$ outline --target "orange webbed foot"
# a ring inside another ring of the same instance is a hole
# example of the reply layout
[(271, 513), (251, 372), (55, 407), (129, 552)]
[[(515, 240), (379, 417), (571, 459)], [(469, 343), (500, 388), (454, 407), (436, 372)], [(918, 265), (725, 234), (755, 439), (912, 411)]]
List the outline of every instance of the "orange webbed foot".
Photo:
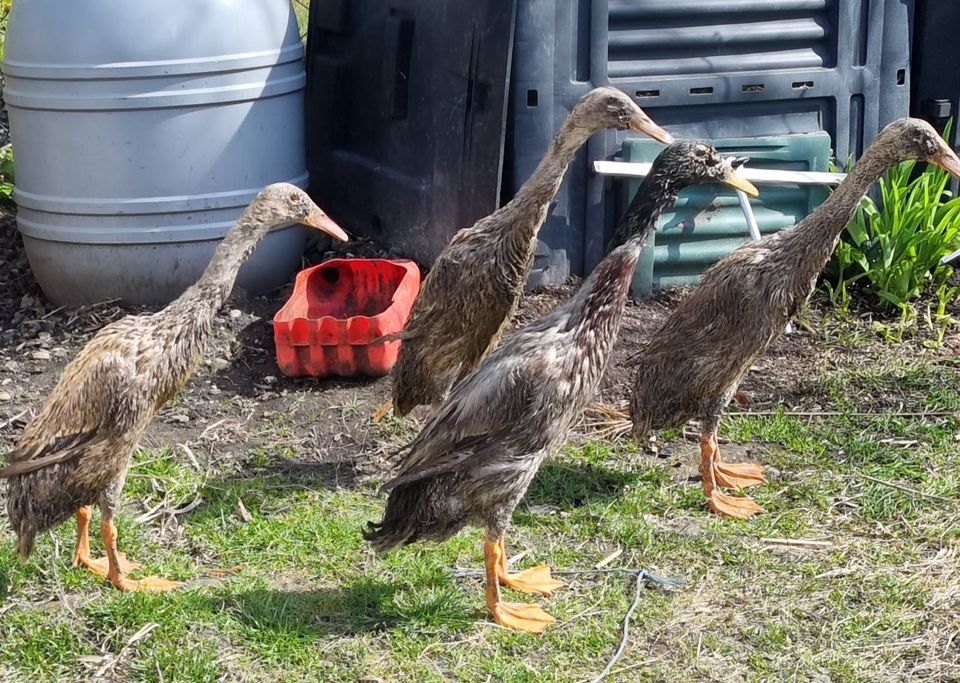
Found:
[[(78, 554), (73, 561), (73, 567), (83, 567), (97, 576), (104, 577), (108, 576), (109, 566), (109, 562), (107, 557), (103, 557), (94, 559), (88, 555), (82, 555)], [(134, 571), (142, 566), (140, 563), (127, 561), (125, 553), (119, 553), (119, 568), (121, 572), (125, 574)]]
[(151, 576), (136, 580), (121, 575), (119, 576), (109, 577), (112, 584), (121, 591), (139, 591), (162, 592), (168, 591), (183, 586), (182, 582), (172, 581), (155, 576)]
[(507, 628), (530, 633), (540, 634), (550, 625), (556, 622), (556, 619), (536, 605), (524, 603), (497, 602), (491, 610), (494, 620), (499, 624)]
[(713, 467), (716, 484), (723, 487), (734, 488), (747, 488), (765, 483), (767, 481), (763, 475), (764, 467), (758, 464), (750, 463), (728, 463), (715, 461)]
[(537, 594), (547, 597), (554, 591), (566, 585), (564, 582), (552, 578), (550, 567), (546, 565), (539, 565), (514, 574), (499, 574), (498, 578), (501, 585), (529, 594)]
[(736, 497), (725, 494), (715, 489), (708, 497), (708, 506), (714, 512), (721, 515), (741, 519), (747, 519), (758, 513), (764, 512), (763, 508), (758, 505), (751, 497)]

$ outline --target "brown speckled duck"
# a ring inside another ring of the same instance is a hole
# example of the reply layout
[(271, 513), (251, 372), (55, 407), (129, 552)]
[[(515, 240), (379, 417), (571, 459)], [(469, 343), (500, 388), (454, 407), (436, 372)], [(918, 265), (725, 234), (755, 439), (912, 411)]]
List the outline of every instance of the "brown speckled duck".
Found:
[(707, 142), (674, 142), (658, 156), (622, 220), (612, 250), (587, 279), (572, 300), (519, 331), (483, 360), (477, 369), (456, 386), (411, 445), (397, 477), (384, 486), (390, 492), (382, 522), (369, 524), (364, 536), (379, 552), (425, 539), (445, 540), (469, 523), (485, 529), (486, 603), (495, 620), (506, 627), (538, 633), (555, 620), (536, 605), (501, 601), (500, 585), (524, 592), (547, 595), (564, 584), (553, 579), (547, 566), (538, 566), (514, 575), (508, 572), (504, 536), (513, 512), (545, 458), (561, 447), (570, 428), (597, 390), (619, 330), (623, 309), (642, 244), (662, 211), (674, 203), (678, 192), (686, 185), (701, 182), (722, 182), (756, 195), (756, 191)]
[[(8, 458), (9, 465), (0, 472), (0, 478), (7, 478), (7, 510), (21, 558), (30, 555), (36, 535), (76, 515), (78, 528), (74, 566), (82, 566), (107, 579), (120, 590), (167, 590), (179, 584), (155, 576), (133, 581), (126, 573), (140, 565), (127, 562), (117, 548), (117, 532), (112, 519), (134, 449), (157, 411), (182, 388), (197, 367), (212, 331), (215, 315), (231, 291), (239, 268), (263, 236), (273, 227), (300, 221), (343, 241), (347, 235), (320, 210), (300, 188), (280, 182), (263, 189), (218, 246), (202, 277), (176, 300), (157, 313), (128, 316), (102, 328), (67, 367), (35, 418), (28, 424)], [(88, 530), (92, 504), (98, 504), (102, 514), (101, 530), (107, 557), (94, 560), (90, 554)]]
[(850, 173), (824, 203), (795, 227), (744, 245), (706, 271), (700, 286), (674, 311), (640, 355), (630, 405), (634, 435), (641, 439), (651, 430), (680, 426), (692, 418), (701, 420), (701, 474), (710, 509), (723, 515), (746, 518), (762, 510), (751, 498), (726, 495), (718, 487), (745, 488), (765, 482), (762, 466), (751, 463), (734, 464), (722, 462), (715, 437), (720, 417), (750, 367), (778, 337), (813, 290), (820, 271), (831, 256), (841, 234), (871, 184), (892, 165), (911, 158), (936, 163), (960, 178), (960, 160), (929, 124), (917, 119), (903, 118), (891, 123), (880, 133)]
[[(423, 284), (403, 332), (391, 337), (403, 340), (393, 374), (392, 406), (397, 415), (405, 415), (419, 404), (439, 405), (453, 383), (466, 376), (497, 343), (516, 306), (533, 263), (537, 235), (567, 169), (577, 151), (593, 133), (606, 128), (632, 129), (668, 144), (673, 138), (651, 120), (629, 97), (614, 88), (602, 87), (588, 92), (574, 107), (537, 169), (510, 202), (472, 226), (458, 231), (435, 262)], [(385, 413), (392, 403), (388, 401), (376, 412), (375, 419)]]

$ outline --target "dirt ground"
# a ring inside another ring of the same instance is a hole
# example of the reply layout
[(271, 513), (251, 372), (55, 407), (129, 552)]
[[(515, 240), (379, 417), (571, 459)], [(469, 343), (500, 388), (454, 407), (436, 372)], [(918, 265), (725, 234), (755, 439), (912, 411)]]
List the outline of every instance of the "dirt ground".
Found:
[[(427, 410), (421, 407), (408, 422), (390, 421), (376, 426), (368, 417), (389, 395), (389, 378), (325, 379), (284, 377), (275, 362), (271, 320), (290, 292), (289, 286), (264, 297), (251, 297), (237, 289), (219, 316), (215, 337), (199, 371), (176, 399), (164, 407), (144, 438), (149, 447), (188, 443), (208, 445), (191, 453), (191, 457), (216, 458), (218, 466), (248, 468), (257, 449), (283, 450), (289, 455), (279, 467), (308, 469), (314, 478), (321, 469), (342, 484), (359, 474), (377, 474), (386, 456), (412, 436)], [(0, 448), (9, 448), (57, 380), (61, 369), (103, 325), (135, 310), (108, 301), (78, 309), (56, 308), (47, 300), (31, 274), (13, 218), (7, 214), (0, 223)], [(843, 345), (832, 346), (819, 324), (800, 326), (777, 342), (750, 374), (743, 387), (751, 397), (751, 409), (828, 410), (829, 406), (803, 404), (808, 393), (800, 390), (816, 364), (857, 361)], [(632, 376), (631, 359), (684, 296), (684, 290), (671, 290), (646, 301), (628, 301), (623, 328), (601, 390), (600, 400), (614, 403), (627, 397)], [(569, 298), (579, 285), (575, 278), (565, 285), (537, 290), (524, 297), (513, 328), (530, 322)], [(340, 254), (369, 256), (379, 253), (375, 245), (353, 243), (341, 249)], [(925, 354), (954, 355), (960, 340), (948, 337), (941, 348), (921, 351)], [(333, 254), (309, 249), (307, 263)], [(815, 306), (803, 316), (818, 324), (820, 314)], [(865, 325), (873, 315), (867, 310), (859, 314)], [(879, 344), (883, 341), (866, 339), (865, 344)]]
[[(283, 444), (296, 454), (292, 460), (303, 465), (324, 465), (347, 476), (366, 470), (399, 444), (404, 436), (374, 426), (368, 416), (389, 396), (389, 378), (324, 379), (287, 377), (281, 374), (275, 360), (271, 319), (290, 293), (289, 286), (264, 297), (251, 297), (238, 288), (219, 316), (215, 337), (200, 369), (177, 399), (165, 406), (145, 436), (147, 446), (183, 443), (216, 443), (216, 458), (231, 456), (244, 468), (247, 454), (261, 447), (277, 447), (281, 437), (270, 426), (276, 416), (284, 416)], [(102, 326), (127, 314), (141, 311), (108, 301), (78, 309), (60, 309), (49, 302), (32, 276), (13, 219), (7, 215), (0, 226), (0, 418), (2, 447), (9, 448), (56, 382), (63, 367)], [(636, 352), (681, 297), (676, 291), (645, 303), (629, 305), (624, 329), (604, 385), (605, 398), (621, 398), (629, 388), (629, 367), (623, 362)], [(571, 296), (578, 283), (573, 281), (566, 285), (537, 291), (524, 298), (515, 326), (534, 320)], [(426, 415), (423, 407), (414, 413), (414, 425)], [(375, 250), (362, 244), (358, 252), (365, 255)]]
[[(19, 588), (5, 599), (0, 680), (25, 680), (41, 670), (57, 681), (116, 664), (111, 680), (201, 680), (169, 673), (184, 663), (184, 643), (203, 642), (213, 680), (273, 680), (285, 670), (289, 681), (340, 666), (324, 680), (420, 680), (425, 660), (447, 674), (470, 662), (465, 680), (545, 680), (529, 672), (509, 676), (479, 672), (531, 665), (559, 680), (581, 680), (615, 649), (630, 594), (613, 574), (582, 580), (550, 603), (565, 618), (556, 641), (515, 640), (474, 616), (479, 587), (448, 576), (448, 569), (477, 564), (463, 537), (429, 550), (376, 559), (356, 543), (358, 526), (376, 513), (366, 505), (389, 468), (387, 458), (415, 434), (426, 408), (406, 420), (369, 418), (389, 394), (389, 379), (293, 379), (282, 376), (275, 361), (270, 320), (290, 289), (254, 299), (237, 290), (218, 318), (214, 339), (196, 376), (160, 413), (148, 430), (124, 501), (125, 549), (162, 564), (153, 571), (189, 579), (192, 587), (158, 603), (90, 589), (91, 579), (76, 571), (49, 574), (38, 562), (5, 570)], [(662, 664), (665, 675), (615, 680), (778, 680), (795, 668), (792, 680), (905, 680), (902, 671), (940, 671), (921, 680), (956, 680), (954, 563), (955, 493), (950, 475), (959, 428), (937, 403), (954, 406), (960, 335), (952, 323), (940, 345), (920, 306), (904, 344), (886, 341), (896, 322), (862, 306), (841, 321), (816, 297), (795, 326), (760, 359), (744, 382), (753, 415), (724, 421), (725, 456), (764, 462), (770, 484), (757, 494), (770, 513), (742, 526), (720, 523), (706, 514), (696, 479), (698, 444), (669, 434), (640, 448), (609, 442), (585, 420), (570, 450), (542, 468), (514, 522), (511, 544), (566, 567), (591, 566), (617, 548), (624, 567), (645, 566), (692, 582), (684, 592), (645, 591), (622, 671)], [(54, 308), (34, 281), (10, 216), (0, 222), (0, 450), (9, 449), (55, 383), (62, 368), (99, 328), (131, 311), (109, 301), (79, 309)], [(602, 388), (602, 402), (617, 403), (630, 391), (632, 358), (687, 293), (675, 290), (627, 306), (623, 328)], [(577, 282), (525, 295), (514, 326), (531, 321), (573, 295)], [(435, 603), (457, 606), (460, 621), (437, 627)], [(72, 542), (70, 524), (41, 552), (58, 554)], [(819, 675), (867, 665), (875, 677)], [(347, 254), (378, 255), (370, 244), (349, 244)], [(48, 615), (51, 604), (71, 606), (63, 620)], [(156, 634), (133, 649), (129, 645), (150, 627)], [(872, 631), (882, 617), (892, 625), (882, 636)], [(329, 255), (312, 249), (307, 263)], [(774, 410), (798, 415), (766, 419)], [(312, 546), (306, 555), (290, 537)]]

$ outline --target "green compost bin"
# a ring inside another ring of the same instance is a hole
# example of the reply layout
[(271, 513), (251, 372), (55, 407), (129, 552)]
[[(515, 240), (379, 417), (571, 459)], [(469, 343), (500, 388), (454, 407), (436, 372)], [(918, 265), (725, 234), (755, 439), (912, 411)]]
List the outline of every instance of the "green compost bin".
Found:
[[(633, 296), (648, 296), (653, 290), (695, 284), (708, 267), (750, 239), (748, 228), (735, 192), (718, 185), (699, 185), (682, 190), (675, 207), (661, 216), (657, 233), (650, 235), (638, 262), (633, 281)], [(827, 171), (831, 152), (831, 138), (826, 132), (712, 140), (716, 148), (725, 155), (749, 156), (749, 167), (799, 171)], [(829, 193), (826, 187), (789, 185), (758, 185), (760, 198), (750, 199), (761, 234), (769, 234), (795, 224), (815, 209)], [(623, 159), (632, 162), (651, 162), (663, 148), (659, 143), (648, 139), (630, 139), (623, 143)], [(640, 186), (640, 179), (629, 179), (621, 212)]]

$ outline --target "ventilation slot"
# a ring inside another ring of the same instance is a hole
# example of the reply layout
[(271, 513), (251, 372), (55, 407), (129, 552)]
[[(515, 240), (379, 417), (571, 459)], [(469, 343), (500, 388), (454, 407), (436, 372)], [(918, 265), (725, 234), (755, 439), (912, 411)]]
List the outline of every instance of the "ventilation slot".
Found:
[(707, 0), (686, 0), (679, 2), (624, 0), (608, 0), (608, 77), (613, 78), (702, 75), (761, 70), (830, 68), (835, 66), (837, 49), (835, 0), (752, 0), (740, 2), (718, 2)]
[(701, 95), (712, 94), (714, 91), (713, 87), (709, 86), (702, 87), (698, 87), (690, 88), (689, 93), (692, 95)]

